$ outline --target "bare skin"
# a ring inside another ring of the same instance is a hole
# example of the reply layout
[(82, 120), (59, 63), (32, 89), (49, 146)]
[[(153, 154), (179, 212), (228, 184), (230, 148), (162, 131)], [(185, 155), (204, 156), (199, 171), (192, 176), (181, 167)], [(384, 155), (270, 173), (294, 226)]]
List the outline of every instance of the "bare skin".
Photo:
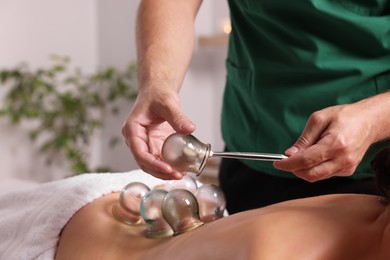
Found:
[[(180, 179), (183, 175), (161, 160), (161, 145), (168, 135), (174, 132), (189, 134), (195, 131), (195, 125), (180, 109), (179, 91), (191, 58), (195, 40), (194, 21), (202, 0), (188, 0), (184, 1), (170, 0), (142, 0), (139, 8), (137, 23), (137, 49), (140, 89), (136, 102), (122, 129), (124, 138), (140, 168), (158, 178), (165, 179)], [(376, 142), (390, 137), (390, 91), (352, 104), (343, 105), (330, 107), (313, 113), (308, 120), (306, 127), (299, 138), (292, 147), (285, 151), (289, 157), (273, 164), (278, 169), (290, 172), (301, 178), (311, 182), (335, 176), (351, 176), (370, 145)]]
[(289, 158), (274, 163), (275, 167), (281, 170), (293, 172), (297, 176), (311, 182), (335, 176), (348, 176), (352, 175), (369, 147), (374, 143), (386, 139), (390, 136), (390, 109), (385, 109), (390, 107), (390, 91), (352, 104), (335, 106), (318, 111), (312, 114), (302, 134), (293, 146), (286, 151)]
[(128, 226), (117, 221), (111, 214), (111, 207), (117, 202), (118, 194), (114, 193), (102, 197), (85, 206), (74, 215), (62, 231), (55, 259), (214, 259), (337, 259), (389, 259), (388, 241), (390, 241), (390, 206), (383, 204), (379, 198), (374, 196), (345, 194), (341, 195), (330, 195), (284, 202), (260, 209), (243, 212), (209, 223), (189, 232), (173, 237), (162, 239), (150, 239), (144, 237), (144, 226)]
[(183, 173), (173, 170), (171, 166), (163, 162), (160, 157), (162, 144), (168, 135), (174, 132), (185, 134), (192, 133), (195, 129), (195, 125), (181, 112), (178, 94), (192, 55), (195, 39), (194, 20), (202, 0), (188, 0), (184, 1), (168, 0), (145, 0), (140, 3), (137, 22), (137, 56), (139, 77), (139, 93), (134, 106), (122, 129), (123, 136), (140, 168), (158, 178), (165, 179), (182, 179)]

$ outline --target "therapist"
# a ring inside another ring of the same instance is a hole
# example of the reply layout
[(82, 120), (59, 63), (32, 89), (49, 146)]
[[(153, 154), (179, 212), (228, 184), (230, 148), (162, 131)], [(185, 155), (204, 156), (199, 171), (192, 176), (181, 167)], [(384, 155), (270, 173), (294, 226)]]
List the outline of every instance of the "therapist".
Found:
[[(360, 193), (375, 194), (372, 172), (369, 163), (375, 152), (385, 145), (384, 140), (390, 137), (390, 34), (390, 0), (290, 0), (229, 0), (232, 27), (227, 62), (227, 81), (223, 99), (222, 122), (222, 135), (228, 151), (247, 152), (285, 153), (289, 158), (273, 163), (267, 162), (222, 159), (220, 171), (220, 184), (227, 197), (227, 207), (230, 213), (264, 206), (291, 199), (334, 193)], [(137, 40), (138, 68), (140, 89), (136, 102), (122, 130), (124, 137), (138, 164), (146, 172), (163, 179), (180, 179), (183, 173), (177, 172), (161, 160), (160, 156), (162, 143), (168, 135), (174, 132), (189, 134), (195, 131), (196, 127), (180, 109), (179, 91), (191, 58), (195, 42), (194, 21), (202, 0), (142, 0), (138, 9)]]

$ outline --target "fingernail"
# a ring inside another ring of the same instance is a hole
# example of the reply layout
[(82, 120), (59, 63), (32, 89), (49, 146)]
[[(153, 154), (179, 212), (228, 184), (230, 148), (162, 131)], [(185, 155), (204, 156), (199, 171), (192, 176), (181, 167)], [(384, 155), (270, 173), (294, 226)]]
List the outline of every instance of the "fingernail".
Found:
[(293, 146), (294, 147), (289, 147), (291, 148), (287, 149), (285, 153), (287, 154), (291, 154), (289, 155), (297, 153), (299, 150), (297, 147)]
[(182, 178), (183, 178), (183, 174), (179, 173), (180, 172), (175, 172), (173, 175), (174, 178), (178, 180)]
[(194, 126), (192, 123), (188, 122), (185, 123), (181, 125), (180, 126), (181, 129), (184, 130), (192, 129)]
[(279, 163), (276, 161), (274, 161), (273, 164), (274, 168), (279, 169)]

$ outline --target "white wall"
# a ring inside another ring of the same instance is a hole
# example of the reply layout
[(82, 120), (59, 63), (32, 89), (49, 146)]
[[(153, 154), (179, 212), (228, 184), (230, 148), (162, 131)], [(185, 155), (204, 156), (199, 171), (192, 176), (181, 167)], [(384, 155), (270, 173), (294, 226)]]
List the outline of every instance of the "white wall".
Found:
[[(211, 144), (214, 151), (222, 150), (224, 146), (221, 136), (220, 125), (220, 111), (222, 103), (222, 98), (225, 81), (225, 63), (227, 47), (218, 46), (205, 48), (197, 46), (194, 52), (193, 59), (183, 85), (181, 92), (181, 103), (183, 110), (194, 122), (198, 126), (194, 134), (197, 137), (203, 142)], [(229, 16), (227, 4), (225, 0), (210, 0), (204, 1), (197, 17), (196, 24), (196, 32), (198, 36), (211, 36), (223, 33), (223, 24)]]
[(81, 1), (75, 0), (41, 0), (37, 1), (19, 0), (0, 0), (0, 66), (11, 66), (22, 61), (26, 61), (34, 65), (39, 66), (47, 64), (49, 54), (55, 53), (72, 56), (73, 62), (84, 69), (94, 69), (97, 63), (97, 45), (95, 0), (85, 0)]
[[(95, 0), (69, 0), (65, 1), (55, 0), (41, 0), (37, 1), (17, 0), (0, 0), (0, 68), (9, 68), (25, 61), (33, 67), (44, 66), (48, 64), (49, 55), (54, 54), (67, 55), (72, 58), (72, 64), (76, 64), (86, 72), (95, 70), (97, 63), (97, 51), (96, 16), (96, 5)], [(47, 167), (40, 156), (36, 152), (36, 147), (32, 146), (22, 127), (11, 127), (2, 119), (0, 123), (0, 137), (1, 143), (0, 150), (1, 166), (0, 178), (12, 177), (29, 178), (40, 180), (54, 179), (64, 175), (64, 171), (57, 167)], [(1, 92), (4, 96), (4, 88)]]
[[(135, 59), (134, 29), (136, 12), (140, 0), (66, 0), (41, 0), (37, 1), (19, 0), (0, 0), (0, 68), (13, 66), (24, 60), (35, 67), (47, 65), (49, 54), (55, 53), (71, 57), (73, 63), (87, 72), (110, 65), (123, 68)], [(220, 135), (219, 118), (222, 93), (225, 75), (224, 63), (226, 48), (198, 48), (194, 52), (194, 57), (182, 87), (181, 98), (182, 108), (197, 125), (195, 135), (204, 141), (212, 144), (214, 150), (222, 149), (223, 145)], [(0, 123), (0, 155), (2, 166), (0, 179), (10, 176), (40, 180), (58, 179), (69, 172), (58, 167), (47, 167), (30, 143), (23, 129), (11, 127), (3, 119)], [(105, 128), (97, 135), (98, 139), (94, 144), (92, 161), (94, 165), (102, 164), (111, 166), (119, 171), (125, 171), (138, 168), (124, 142), (114, 149), (107, 148), (107, 137), (116, 134), (120, 135), (121, 126), (133, 104), (123, 104), (122, 112), (118, 118), (107, 118)], [(197, 35), (211, 35), (221, 30), (221, 21), (228, 16), (225, 0), (204, 0), (196, 22)], [(0, 98), (2, 93), (0, 88)]]

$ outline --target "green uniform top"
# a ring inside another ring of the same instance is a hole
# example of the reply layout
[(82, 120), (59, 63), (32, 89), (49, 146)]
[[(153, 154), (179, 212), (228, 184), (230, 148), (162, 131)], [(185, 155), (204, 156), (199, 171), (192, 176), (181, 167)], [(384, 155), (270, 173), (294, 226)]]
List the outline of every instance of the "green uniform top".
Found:
[[(253, 152), (282, 153), (296, 141), (302, 132), (310, 115), (315, 111), (331, 106), (355, 102), (362, 99), (385, 91), (390, 88), (390, 0), (229, 0), (231, 13), (232, 31), (230, 37), (228, 58), (226, 63), (227, 69), (227, 81), (224, 96), (222, 116), (222, 134), (227, 147), (230, 151)], [(370, 161), (378, 148), (384, 143), (372, 146), (352, 177), (361, 178), (371, 174)], [(280, 176), (295, 176), (275, 169), (270, 162), (248, 161), (242, 161), (253, 169)]]

